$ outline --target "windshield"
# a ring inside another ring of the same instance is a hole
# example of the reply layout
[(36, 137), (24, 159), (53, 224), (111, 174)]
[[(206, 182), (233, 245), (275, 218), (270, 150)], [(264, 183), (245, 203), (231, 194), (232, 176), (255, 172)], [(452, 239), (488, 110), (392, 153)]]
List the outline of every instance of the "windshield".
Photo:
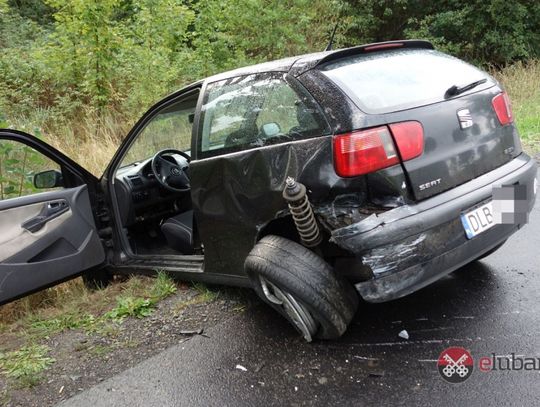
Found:
[(123, 167), (140, 162), (152, 157), (159, 151), (166, 149), (176, 149), (185, 152), (189, 154), (191, 147), (192, 126), (194, 118), (195, 109), (199, 92), (197, 92), (166, 106), (153, 117), (146, 125), (136, 138), (129, 148), (121, 163), (121, 167)]
[(467, 63), (445, 54), (433, 50), (407, 49), (377, 53), (372, 53), (356, 55), (340, 59), (322, 66), (321, 71), (333, 81), (366, 113), (387, 113), (420, 106), (445, 100), (445, 92), (453, 86), (461, 87), (476, 81), (487, 79), (486, 83), (482, 84), (473, 90), (485, 89), (493, 85), (493, 80), (484, 72)]

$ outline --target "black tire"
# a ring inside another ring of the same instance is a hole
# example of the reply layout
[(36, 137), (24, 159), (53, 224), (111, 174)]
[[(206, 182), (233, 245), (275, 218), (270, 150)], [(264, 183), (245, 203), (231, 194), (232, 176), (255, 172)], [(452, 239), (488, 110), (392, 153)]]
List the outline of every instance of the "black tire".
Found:
[(87, 288), (91, 290), (95, 290), (102, 289), (108, 286), (113, 280), (113, 274), (111, 270), (107, 267), (97, 268), (91, 269), (87, 271), (82, 275), (82, 279), (84, 284)]
[(263, 291), (259, 276), (263, 277), (270, 282), (291, 295), (308, 309), (312, 317), (320, 324), (315, 336), (321, 339), (337, 339), (344, 333), (355, 314), (358, 307), (359, 297), (353, 286), (347, 281), (334, 273), (333, 269), (321, 258), (312, 251), (297, 243), (282, 237), (270, 235), (261, 239), (252, 250), (245, 261), (245, 269), (257, 293), (261, 298), (285, 317), (295, 326), (295, 324), (282, 308), (269, 301)]

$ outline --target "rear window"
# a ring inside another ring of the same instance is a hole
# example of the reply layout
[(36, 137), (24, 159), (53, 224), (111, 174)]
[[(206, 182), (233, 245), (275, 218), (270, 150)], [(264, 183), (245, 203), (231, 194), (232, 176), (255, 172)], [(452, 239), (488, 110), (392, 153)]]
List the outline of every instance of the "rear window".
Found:
[(462, 86), (481, 79), (488, 78), (487, 82), (475, 88), (472, 92), (488, 88), (494, 84), (491, 78), (484, 72), (467, 63), (445, 54), (431, 50), (414, 50), (408, 49), (356, 55), (331, 62), (321, 67), (321, 71), (347, 93), (360, 109), (367, 113), (387, 113), (425, 105), (442, 101), (446, 90), (454, 85)]

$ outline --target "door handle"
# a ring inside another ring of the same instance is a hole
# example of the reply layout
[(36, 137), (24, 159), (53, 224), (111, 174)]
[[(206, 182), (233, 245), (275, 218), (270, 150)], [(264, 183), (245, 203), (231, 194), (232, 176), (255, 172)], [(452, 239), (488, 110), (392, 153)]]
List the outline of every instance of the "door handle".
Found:
[(38, 215), (22, 223), (21, 227), (33, 233), (38, 231), (44, 227), (46, 223), (66, 212), (69, 210), (69, 206), (68, 202), (64, 199), (60, 199), (58, 200), (50, 201), (46, 203)]

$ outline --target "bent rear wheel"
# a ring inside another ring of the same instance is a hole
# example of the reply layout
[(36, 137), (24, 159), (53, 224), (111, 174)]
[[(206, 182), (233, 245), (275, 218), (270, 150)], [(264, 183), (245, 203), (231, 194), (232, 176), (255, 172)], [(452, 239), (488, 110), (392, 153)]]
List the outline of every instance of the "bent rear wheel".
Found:
[(336, 339), (344, 333), (353, 317), (358, 306), (359, 298), (353, 286), (335, 273), (325, 261), (310, 250), (297, 243), (282, 237), (267, 235), (257, 243), (246, 259), (245, 268), (255, 290), (261, 298), (281, 314), (301, 333), (305, 340), (309, 342), (315, 337), (323, 339)]
[(313, 317), (310, 312), (302, 303), (298, 301), (289, 293), (281, 289), (263, 277), (259, 275), (259, 281), (264, 294), (267, 300), (281, 308), (281, 313), (287, 315), (289, 320), (292, 322), (295, 327), (302, 335), (307, 342), (311, 342), (318, 329), (318, 324)]

